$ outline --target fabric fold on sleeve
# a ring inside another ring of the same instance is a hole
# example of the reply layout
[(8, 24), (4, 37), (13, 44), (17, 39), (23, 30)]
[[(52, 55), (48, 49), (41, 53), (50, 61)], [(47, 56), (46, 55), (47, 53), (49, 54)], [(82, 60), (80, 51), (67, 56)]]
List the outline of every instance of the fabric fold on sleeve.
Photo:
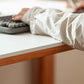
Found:
[(25, 14), (22, 19), (22, 21), (30, 25), (30, 29), (32, 34), (47, 35), (52, 37), (57, 40), (61, 41), (70, 46), (76, 49), (83, 50), (84, 50), (84, 16), (83, 12), (82, 14), (75, 14), (67, 12), (65, 12), (55, 9), (49, 8), (45, 9), (37, 7), (36, 7), (29, 9)]

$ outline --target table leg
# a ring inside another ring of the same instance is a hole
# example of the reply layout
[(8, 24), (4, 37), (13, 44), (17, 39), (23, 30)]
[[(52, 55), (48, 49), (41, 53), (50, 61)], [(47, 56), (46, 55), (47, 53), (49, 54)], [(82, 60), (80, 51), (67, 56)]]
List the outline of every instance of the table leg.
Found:
[(54, 55), (49, 55), (51, 56), (46, 56), (39, 59), (39, 83), (37, 84), (54, 84)]

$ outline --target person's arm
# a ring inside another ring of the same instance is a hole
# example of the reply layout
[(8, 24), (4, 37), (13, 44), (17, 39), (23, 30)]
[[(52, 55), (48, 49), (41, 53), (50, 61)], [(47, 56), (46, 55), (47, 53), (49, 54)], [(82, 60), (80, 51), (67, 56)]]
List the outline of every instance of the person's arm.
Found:
[(61, 35), (57, 36), (59, 32), (55, 29), (59, 29), (57, 28), (55, 28), (55, 24), (63, 15), (65, 13), (59, 10), (53, 9), (48, 8), (50, 9), (46, 8), (48, 9), (45, 9), (37, 7), (33, 7), (33, 8), (27, 10), (25, 14), (24, 12), (24, 16), (23, 13), (25, 10), (25, 8), (21, 10), (23, 11), (20, 12), (20, 14), (13, 16), (13, 20), (18, 21), (16, 20), (21, 20), (27, 24), (31, 25), (30, 26), (31, 33), (33, 34), (48, 35), (54, 38), (58, 37), (56, 38), (59, 40), (61, 40), (60, 36)]
[(79, 10), (84, 9), (84, 0), (80, 5), (75, 8), (75, 11)]
[(54, 9), (49, 9), (35, 8), (31, 8), (33, 9), (29, 9), (23, 16), (21, 20), (26, 23), (30, 25), (30, 27), (32, 34), (48, 35), (58, 40), (62, 41), (66, 44), (72, 46), (72, 47), (77, 49), (84, 50), (84, 16), (83, 14), (79, 14), (65, 13), (61, 11)]

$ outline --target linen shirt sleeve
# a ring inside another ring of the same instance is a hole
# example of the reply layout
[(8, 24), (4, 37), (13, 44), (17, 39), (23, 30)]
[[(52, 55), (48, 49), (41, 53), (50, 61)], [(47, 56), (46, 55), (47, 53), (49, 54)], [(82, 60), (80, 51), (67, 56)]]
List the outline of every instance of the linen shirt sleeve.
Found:
[(65, 12), (55, 9), (50, 9), (52, 8), (46, 9), (41, 8), (37, 7), (33, 7), (35, 8), (31, 8), (29, 11), (28, 10), (25, 14), (22, 19), (22, 21), (30, 25), (30, 29), (32, 34), (48, 35), (58, 40), (62, 41), (66, 44), (73, 47), (74, 48), (82, 50), (84, 50), (84, 14), (76, 14)]

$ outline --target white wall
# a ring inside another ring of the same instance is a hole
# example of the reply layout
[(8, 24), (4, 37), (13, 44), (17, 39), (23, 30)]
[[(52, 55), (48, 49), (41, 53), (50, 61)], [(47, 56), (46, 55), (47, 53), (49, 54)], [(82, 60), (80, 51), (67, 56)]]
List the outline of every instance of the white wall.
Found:
[(70, 51), (62, 53), (55, 55), (55, 84), (84, 84), (84, 51), (74, 50), (72, 51)]
[(37, 60), (29, 60), (31, 61), (27, 61), (14, 64), (1, 67), (0, 68), (0, 84), (37, 84)]

